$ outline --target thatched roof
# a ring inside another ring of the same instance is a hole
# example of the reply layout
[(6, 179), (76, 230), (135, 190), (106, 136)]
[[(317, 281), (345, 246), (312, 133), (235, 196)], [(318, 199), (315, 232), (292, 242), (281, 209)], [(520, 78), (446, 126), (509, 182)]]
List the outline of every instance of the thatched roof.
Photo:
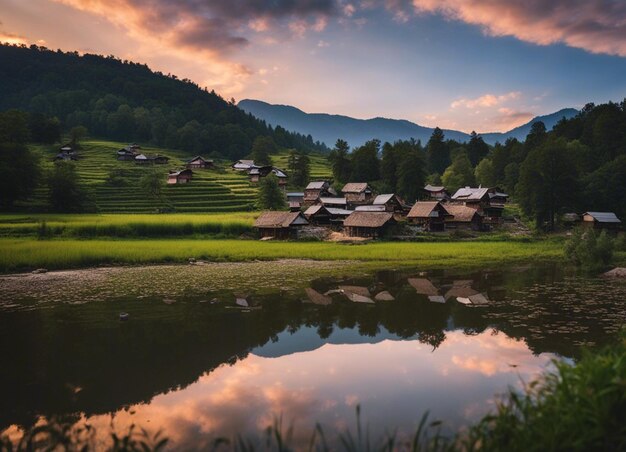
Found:
[(298, 225), (309, 224), (300, 212), (272, 211), (262, 212), (253, 225), (258, 228), (287, 228), (293, 225)]
[(313, 205), (307, 208), (304, 213), (305, 217), (308, 217), (312, 215), (315, 215), (321, 212), (323, 214), (329, 214), (328, 210), (322, 205), (317, 204), (319, 205)]
[[(407, 218), (428, 218), (435, 215), (431, 215), (436, 208), (441, 203), (437, 201), (421, 201), (414, 204), (407, 216)], [(442, 206), (440, 207), (445, 211), (444, 215), (448, 213), (447, 209)]]
[(479, 215), (476, 209), (462, 205), (446, 204), (445, 208), (448, 212), (448, 213), (454, 217), (446, 219), (446, 221), (459, 222), (472, 222), (475, 215)]
[(408, 283), (415, 289), (418, 294), (428, 295), (430, 296), (439, 294), (439, 290), (433, 285), (431, 281), (425, 278), (408, 278)]
[(189, 176), (193, 175), (193, 171), (190, 169), (182, 169), (184, 170), (174, 171), (170, 171), (168, 176), (171, 178), (173, 177), (177, 177), (183, 175), (189, 175)]
[(359, 227), (378, 228), (382, 227), (394, 218), (392, 213), (380, 212), (370, 212), (356, 211), (349, 215), (344, 222), (344, 226), (351, 227)]
[(489, 190), (490, 189), (481, 187), (477, 188), (465, 187), (459, 189), (453, 194), (451, 199), (461, 201), (479, 201), (488, 194)]
[(327, 181), (312, 181), (307, 185), (306, 189), (309, 190), (318, 190), (322, 189), (327, 188), (329, 184), (328, 183)]
[(342, 190), (343, 193), (360, 193), (364, 192), (369, 189), (368, 184), (366, 183), (348, 183), (346, 184), (345, 184)]
[(348, 203), (345, 197), (320, 197), (319, 200), (322, 204), (327, 205), (335, 205), (344, 206)]
[(425, 192), (426, 191), (431, 192), (440, 192), (445, 191), (445, 187), (443, 186), (433, 186), (429, 184), (424, 187)]

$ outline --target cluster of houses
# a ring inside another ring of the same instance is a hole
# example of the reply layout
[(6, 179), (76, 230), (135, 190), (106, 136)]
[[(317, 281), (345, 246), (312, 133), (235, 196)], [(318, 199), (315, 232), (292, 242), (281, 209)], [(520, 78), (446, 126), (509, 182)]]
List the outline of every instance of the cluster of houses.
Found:
[(258, 183), (262, 177), (263, 178), (273, 173), (278, 179), (279, 186), (284, 190), (286, 189), (288, 176), (284, 171), (276, 167), (269, 165), (258, 165), (252, 160), (238, 160), (237, 162), (233, 163), (231, 167), (234, 171), (245, 172), (248, 174), (251, 183)]
[(117, 159), (121, 161), (133, 161), (137, 164), (141, 165), (160, 164), (166, 164), (169, 162), (169, 158), (165, 156), (157, 155), (149, 156), (142, 153), (139, 145), (135, 144), (130, 144), (127, 146), (117, 151)]
[(413, 225), (419, 230), (431, 232), (459, 229), (486, 231), (502, 223), (502, 212), (509, 196), (497, 188), (461, 188), (451, 196), (441, 187), (426, 186), (424, 190), (426, 200), (409, 205), (396, 194), (378, 194), (366, 183), (348, 183), (341, 189), (341, 196), (331, 187), (329, 181), (316, 181), (309, 183), (304, 192), (287, 193), (290, 212), (263, 212), (255, 224), (262, 237), (285, 238), (297, 238), (303, 227), (308, 225), (328, 227), (333, 230), (340, 231), (350, 237), (376, 238), (382, 235), (391, 226), (400, 222)]
[(78, 155), (74, 149), (71, 144), (66, 144), (59, 148), (59, 151), (52, 160), (56, 161), (74, 161), (78, 160)]

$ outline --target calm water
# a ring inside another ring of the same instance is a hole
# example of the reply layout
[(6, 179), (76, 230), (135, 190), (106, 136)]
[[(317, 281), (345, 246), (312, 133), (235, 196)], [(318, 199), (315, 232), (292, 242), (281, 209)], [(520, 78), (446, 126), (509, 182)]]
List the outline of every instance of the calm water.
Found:
[[(306, 290), (270, 289), (255, 291), (194, 290), (171, 297), (113, 297), (77, 304), (69, 293), (52, 301), (17, 295), (0, 303), (0, 431), (17, 432), (21, 426), (31, 426), (39, 416), (55, 416), (72, 421), (86, 420), (105, 431), (113, 418), (117, 428), (137, 423), (153, 430), (163, 428), (176, 448), (196, 448), (220, 435), (256, 435), (281, 413), (285, 424), (295, 424), (295, 442), (306, 444), (317, 421), (329, 432), (354, 426), (356, 405), (360, 406), (374, 438), (393, 428), (411, 434), (426, 409), (432, 419), (442, 419), (451, 431), (472, 422), (492, 408), (496, 395), (533, 378), (549, 367), (552, 358), (576, 359), (580, 344), (596, 346), (610, 342), (626, 319), (626, 282), (577, 277), (552, 266), (526, 267), (494, 271), (466, 272), (385, 271), (353, 278), (325, 278), (314, 280)], [(348, 301), (348, 296), (364, 302), (385, 290), (394, 300), (371, 303)], [(121, 323), (119, 312), (129, 312), (130, 320)]]

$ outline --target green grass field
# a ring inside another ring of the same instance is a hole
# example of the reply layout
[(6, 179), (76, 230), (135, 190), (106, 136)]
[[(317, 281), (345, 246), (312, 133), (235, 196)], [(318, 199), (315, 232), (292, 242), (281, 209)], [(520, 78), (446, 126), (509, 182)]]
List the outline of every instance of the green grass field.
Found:
[(388, 266), (417, 265), (429, 268), (456, 267), (472, 267), (525, 261), (552, 260), (562, 259), (562, 247), (560, 243), (551, 241), (529, 242), (473, 242), (417, 243), (381, 242), (362, 245), (352, 245), (322, 242), (264, 242), (249, 240), (174, 240), (170, 239), (152, 240), (46, 240), (3, 238), (0, 242), (0, 271), (5, 273), (42, 267), (50, 269), (75, 268), (109, 264), (142, 264), (172, 262), (184, 262), (189, 258), (216, 261), (240, 261), (286, 259), (339, 260), (359, 261), (381, 268)]
[[(148, 237), (187, 236), (197, 234), (209, 234), (238, 235), (248, 232), (252, 232), (252, 225), (259, 212), (236, 212), (238, 213), (174, 214), (18, 214), (0, 214), (0, 236), (7, 237), (36, 236), (41, 234), (49, 236), (80, 237), (84, 238), (97, 237)], [(46, 230), (42, 231), (44, 221)]]
[[(218, 170), (194, 170), (194, 177), (190, 184), (166, 186), (162, 202), (156, 201), (145, 195), (139, 187), (139, 180), (147, 171), (156, 170), (163, 174), (164, 181), (168, 170), (183, 168), (185, 160), (192, 157), (186, 152), (147, 147), (142, 146), (141, 152), (150, 155), (165, 155), (171, 159), (167, 165), (156, 165), (140, 166), (131, 161), (118, 161), (116, 151), (124, 147), (126, 143), (92, 140), (82, 143), (82, 148), (78, 153), (80, 157), (76, 164), (81, 184), (93, 201), (99, 213), (154, 213), (160, 208), (173, 208), (176, 212), (195, 213), (208, 213), (243, 212), (253, 210), (258, 188), (249, 182), (246, 173), (235, 172), (230, 169), (230, 162), (217, 162)], [(45, 185), (37, 188), (31, 200), (17, 204), (19, 211), (45, 211), (48, 193)], [(330, 169), (325, 158), (320, 155), (311, 155), (311, 178), (325, 178), (331, 175)], [(43, 169), (52, 168), (52, 160), (58, 151), (55, 146), (31, 146), (40, 156)], [(107, 177), (114, 169), (122, 172), (123, 186), (110, 186), (106, 184)], [(272, 157), (276, 166), (286, 169), (288, 152), (284, 151)]]

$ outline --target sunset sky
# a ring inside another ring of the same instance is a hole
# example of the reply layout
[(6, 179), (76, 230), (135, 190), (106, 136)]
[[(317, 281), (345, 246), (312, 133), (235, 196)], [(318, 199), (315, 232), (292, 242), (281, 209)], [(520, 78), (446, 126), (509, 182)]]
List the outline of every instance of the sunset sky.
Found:
[(50, 48), (107, 54), (148, 64), (152, 69), (189, 78), (235, 100), (247, 98), (292, 105), (309, 112), (326, 112), (364, 118), (379, 116), (406, 119), (425, 125), (481, 132), (509, 130), (536, 115), (550, 113), (565, 107), (580, 107), (587, 102), (619, 101), (626, 96), (626, 0), (615, 0), (247, 0), (0, 0), (0, 41), (43, 45)]

